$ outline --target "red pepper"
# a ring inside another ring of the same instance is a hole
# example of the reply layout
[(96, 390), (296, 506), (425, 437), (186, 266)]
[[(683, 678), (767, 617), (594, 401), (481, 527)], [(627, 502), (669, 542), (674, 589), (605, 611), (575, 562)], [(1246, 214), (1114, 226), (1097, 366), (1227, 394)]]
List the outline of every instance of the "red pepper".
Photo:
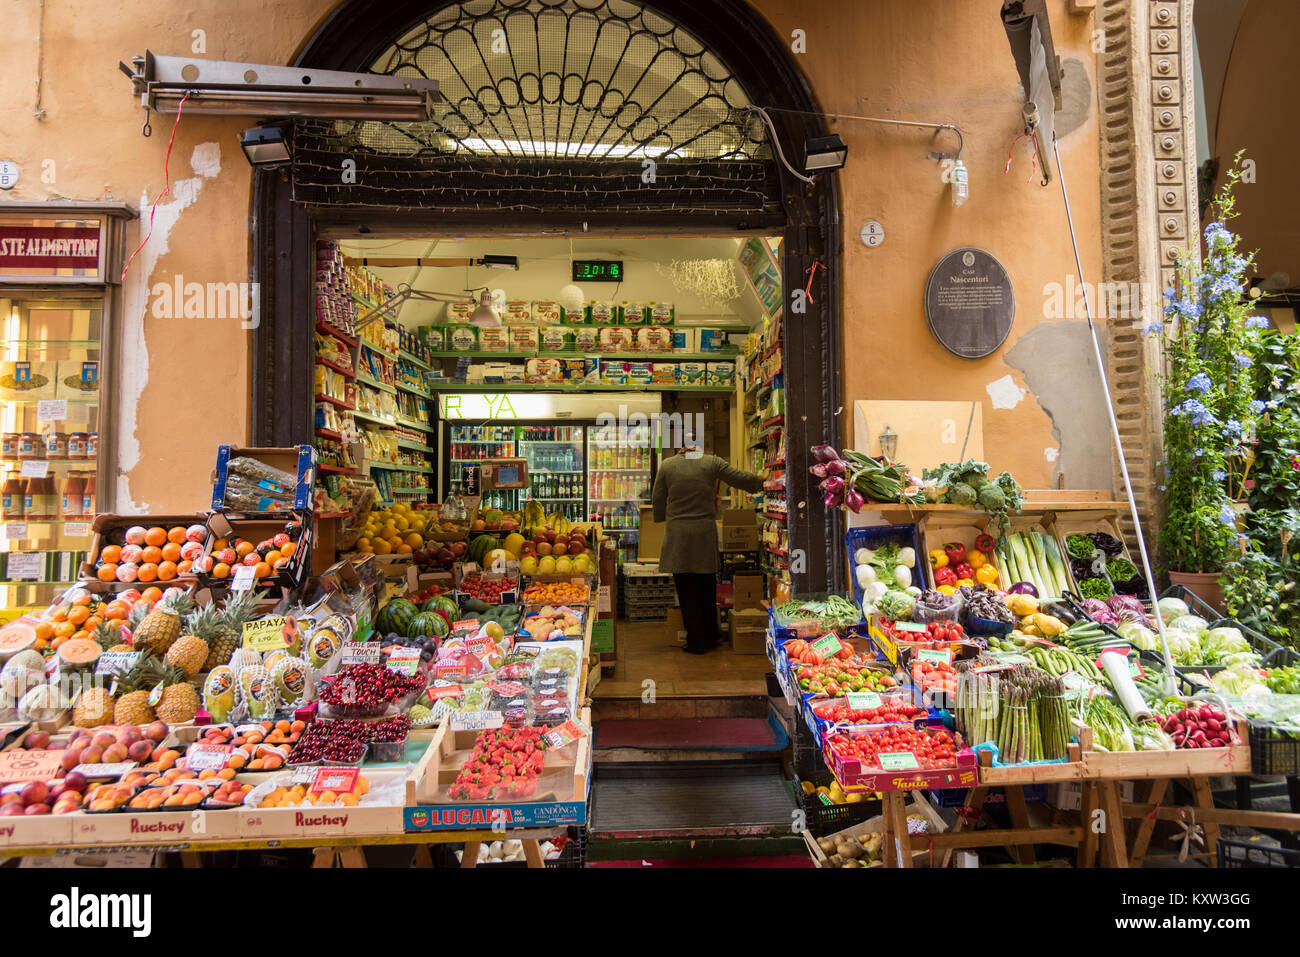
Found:
[(950, 565), (955, 565), (964, 561), (966, 554), (966, 547), (961, 542), (952, 542), (944, 544), (943, 548), (948, 557)]
[(996, 546), (995, 540), (989, 534), (980, 534), (975, 541), (975, 548), (987, 554), (991, 554)]
[(954, 585), (958, 579), (951, 566), (934, 570), (933, 575), (936, 586), (943, 585)]
[(961, 561), (955, 565), (952, 570), (958, 580), (965, 579), (974, 579), (976, 573), (969, 563)]

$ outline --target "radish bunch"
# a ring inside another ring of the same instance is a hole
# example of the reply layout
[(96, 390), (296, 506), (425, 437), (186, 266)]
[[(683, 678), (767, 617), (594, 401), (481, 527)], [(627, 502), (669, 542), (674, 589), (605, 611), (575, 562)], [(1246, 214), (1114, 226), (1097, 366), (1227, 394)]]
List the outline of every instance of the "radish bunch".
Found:
[(1169, 734), (1177, 748), (1205, 748), (1228, 747), (1234, 742), (1231, 724), (1224, 712), (1209, 703), (1193, 708), (1186, 708), (1168, 715), (1161, 722), (1163, 730)]

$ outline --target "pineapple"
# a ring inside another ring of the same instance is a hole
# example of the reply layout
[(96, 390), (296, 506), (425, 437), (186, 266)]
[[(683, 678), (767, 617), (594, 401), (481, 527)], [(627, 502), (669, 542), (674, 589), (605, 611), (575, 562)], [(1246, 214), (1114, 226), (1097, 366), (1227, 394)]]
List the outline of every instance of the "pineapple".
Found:
[(108, 619), (103, 621), (96, 627), (95, 638), (102, 650), (107, 652), (132, 651), (130, 645), (123, 643), (122, 621)]
[(194, 609), (194, 600), (184, 593), (178, 593), (163, 600), (144, 616), (133, 636), (133, 643), (137, 648), (149, 651), (157, 655), (163, 655), (180, 636), (182, 618)]
[(115, 709), (113, 699), (106, 688), (99, 686), (92, 686), (84, 689), (78, 697), (73, 710), (73, 724), (80, 728), (92, 728), (107, 724), (113, 720)]
[(226, 600), (220, 616), (222, 627), (220, 631), (208, 640), (210, 650), (204, 669), (209, 671), (213, 668), (228, 664), (242, 640), (242, 632), (244, 623), (256, 617), (256, 605), (263, 593), (248, 590), (234, 594)]
[(208, 644), (200, 637), (193, 635), (185, 635), (178, 639), (168, 650), (164, 659), (168, 664), (180, 667), (188, 680), (198, 675), (209, 654)]
[(165, 674), (162, 663), (149, 652), (141, 652), (132, 668), (119, 678), (118, 687), (119, 696), (113, 711), (113, 724), (130, 724), (141, 725), (154, 721), (154, 711), (149, 702), (150, 690), (162, 680)]
[(178, 665), (169, 665), (163, 679), (161, 697), (155, 711), (156, 717), (170, 724), (179, 724), (191, 721), (199, 709), (200, 701), (198, 692), (194, 685), (188, 682), (186, 672)]

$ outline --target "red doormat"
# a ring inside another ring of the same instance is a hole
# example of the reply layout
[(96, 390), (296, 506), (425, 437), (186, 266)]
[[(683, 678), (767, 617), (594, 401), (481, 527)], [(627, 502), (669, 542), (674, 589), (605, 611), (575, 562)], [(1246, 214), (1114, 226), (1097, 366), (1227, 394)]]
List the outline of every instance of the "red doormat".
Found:
[(787, 742), (778, 739), (768, 720), (759, 718), (685, 718), (681, 719), (607, 719), (597, 723), (594, 745), (596, 749), (626, 748), (754, 751), (759, 750), (782, 750)]
[(800, 856), (792, 856), (691, 858), (603, 861), (587, 863), (589, 868), (758, 868), (813, 868), (812, 860), (806, 855)]

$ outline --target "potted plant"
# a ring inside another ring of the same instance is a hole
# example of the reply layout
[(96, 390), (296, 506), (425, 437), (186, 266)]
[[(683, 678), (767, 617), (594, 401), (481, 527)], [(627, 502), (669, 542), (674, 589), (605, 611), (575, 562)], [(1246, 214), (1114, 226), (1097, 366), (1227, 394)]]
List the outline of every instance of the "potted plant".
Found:
[(1223, 609), (1221, 579), (1224, 569), (1240, 552), (1240, 504), (1251, 465), (1260, 405), (1256, 399), (1253, 369), (1258, 332), (1245, 278), (1254, 256), (1238, 253), (1239, 238), (1224, 226), (1234, 216), (1232, 192), (1240, 173), (1234, 166), (1211, 207), (1216, 217), (1205, 227), (1203, 256), (1180, 259), (1175, 286), (1165, 292), (1164, 321), (1146, 328), (1162, 335), (1165, 365), (1162, 386), (1164, 417), (1164, 517), (1159, 536), (1161, 559), (1172, 583), (1180, 584), (1217, 608)]

